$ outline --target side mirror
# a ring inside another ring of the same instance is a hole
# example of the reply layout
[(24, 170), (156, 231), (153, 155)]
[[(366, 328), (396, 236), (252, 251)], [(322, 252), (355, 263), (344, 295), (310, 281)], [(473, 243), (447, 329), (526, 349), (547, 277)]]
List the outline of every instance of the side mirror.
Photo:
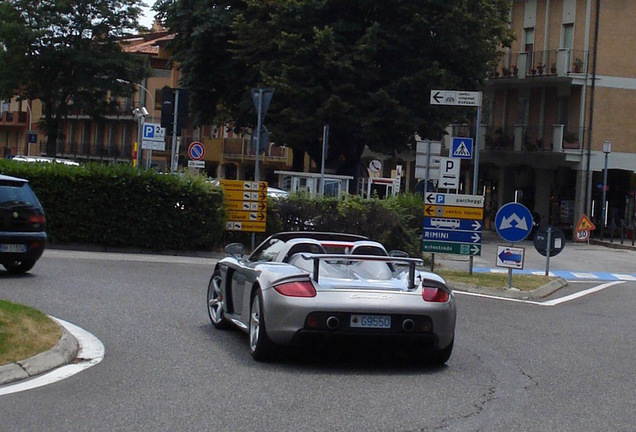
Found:
[(228, 254), (238, 259), (242, 257), (245, 250), (245, 246), (241, 243), (231, 243), (226, 246), (224, 250)]

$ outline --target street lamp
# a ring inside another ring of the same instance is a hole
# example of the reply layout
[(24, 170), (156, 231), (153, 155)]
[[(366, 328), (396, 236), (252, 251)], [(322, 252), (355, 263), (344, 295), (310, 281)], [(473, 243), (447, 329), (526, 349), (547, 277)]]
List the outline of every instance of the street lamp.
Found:
[(604, 234), (604, 228), (607, 222), (607, 216), (606, 197), (607, 183), (608, 161), (608, 157), (611, 152), (611, 142), (606, 140), (603, 144), (603, 152), (605, 156), (604, 161), (604, 174), (602, 194), (602, 211), (601, 218), (602, 216), (601, 229), (601, 240), (603, 240)]

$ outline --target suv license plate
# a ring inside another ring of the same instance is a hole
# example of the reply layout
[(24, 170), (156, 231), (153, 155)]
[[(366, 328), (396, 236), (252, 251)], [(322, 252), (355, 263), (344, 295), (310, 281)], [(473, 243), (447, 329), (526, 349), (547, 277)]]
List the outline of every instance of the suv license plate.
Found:
[(27, 249), (26, 245), (22, 244), (1, 244), (0, 247), (0, 252), (9, 253), (23, 253), (27, 251)]
[(350, 327), (355, 328), (391, 328), (391, 316), (365, 315), (351, 315)]

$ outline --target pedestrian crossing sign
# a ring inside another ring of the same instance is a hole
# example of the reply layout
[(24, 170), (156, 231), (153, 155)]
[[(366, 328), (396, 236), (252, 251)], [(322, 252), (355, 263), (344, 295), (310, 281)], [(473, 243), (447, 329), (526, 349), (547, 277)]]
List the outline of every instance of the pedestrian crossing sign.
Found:
[(457, 137), (452, 139), (450, 157), (456, 158), (467, 159), (472, 159), (473, 147), (473, 139), (471, 138)]

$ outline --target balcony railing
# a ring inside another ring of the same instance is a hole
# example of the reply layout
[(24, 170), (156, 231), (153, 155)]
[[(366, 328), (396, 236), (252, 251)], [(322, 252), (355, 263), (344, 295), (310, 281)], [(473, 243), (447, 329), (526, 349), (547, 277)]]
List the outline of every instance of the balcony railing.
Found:
[(586, 74), (588, 70), (589, 58), (587, 51), (582, 50), (564, 49), (528, 52), (520, 52), (512, 56), (516, 58), (516, 63), (508, 67), (503, 66), (500, 70), (496, 70), (491, 73), (490, 78), (509, 78), (544, 77), (551, 76), (566, 77), (572, 74)]
[[(223, 156), (226, 158), (255, 158), (256, 153), (251, 144), (250, 140), (246, 138), (243, 139), (239, 138), (234, 139), (230, 138), (223, 139)], [(259, 155), (265, 155), (266, 158), (273, 159), (287, 159), (287, 147), (281, 146), (269, 145), (264, 152), (259, 152)]]
[[(512, 125), (507, 127), (482, 125), (480, 139), (482, 148), (488, 150), (525, 152), (560, 152), (577, 151), (582, 149), (582, 140), (578, 136), (584, 132), (572, 126), (568, 131), (563, 124), (541, 125)], [(466, 125), (453, 125), (451, 129), (453, 137), (475, 137), (474, 127)]]
[(4, 111), (0, 113), (0, 125), (9, 126), (7, 125), (14, 126), (26, 126), (28, 121), (28, 116), (26, 111)]

